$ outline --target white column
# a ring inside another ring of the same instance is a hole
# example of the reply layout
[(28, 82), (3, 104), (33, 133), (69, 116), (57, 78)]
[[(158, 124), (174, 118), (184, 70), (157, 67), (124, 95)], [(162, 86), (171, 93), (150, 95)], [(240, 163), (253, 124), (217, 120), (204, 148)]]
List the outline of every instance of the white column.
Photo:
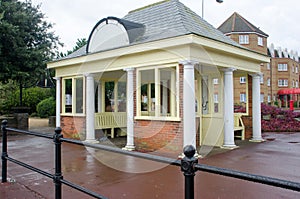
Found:
[(189, 145), (193, 145), (196, 149), (196, 128), (195, 115), (196, 117), (195, 108), (195, 90), (194, 65), (198, 62), (192, 61), (183, 61), (179, 64), (183, 64), (184, 68), (183, 87), (183, 123), (184, 127), (183, 138), (183, 146)]
[(86, 96), (85, 94), (86, 100), (86, 141), (89, 142), (96, 142), (95, 137), (95, 99), (94, 82), (94, 78), (92, 74), (85, 74), (86, 78)]
[(54, 78), (56, 81), (56, 127), (60, 127), (61, 125), (61, 121), (60, 123), (61, 118), (60, 118), (61, 102), (61, 77), (56, 77)]
[(252, 75), (252, 118), (253, 136), (251, 140), (249, 140), (255, 142), (259, 142), (263, 141), (261, 133), (261, 112), (260, 93), (260, 80), (261, 74), (256, 74)]
[(223, 147), (228, 148), (235, 148), (236, 146), (234, 140), (234, 97), (233, 78), (233, 74), (234, 68), (229, 68), (224, 70), (224, 142)]
[(98, 112), (101, 113), (102, 111), (102, 87), (101, 80), (99, 80), (98, 85)]
[(127, 143), (125, 147), (122, 149), (131, 151), (135, 149), (134, 142), (134, 94), (134, 80), (133, 75), (134, 69), (132, 68), (124, 69), (127, 73), (127, 115)]

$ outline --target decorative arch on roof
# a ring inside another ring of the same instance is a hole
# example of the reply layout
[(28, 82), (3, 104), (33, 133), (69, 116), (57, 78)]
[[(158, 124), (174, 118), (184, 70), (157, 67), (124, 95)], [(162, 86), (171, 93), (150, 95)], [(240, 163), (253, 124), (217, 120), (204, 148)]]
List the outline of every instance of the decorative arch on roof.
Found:
[(144, 25), (115, 17), (108, 17), (100, 20), (94, 27), (89, 37), (86, 50), (87, 53), (100, 52), (98, 51), (106, 50), (128, 45), (136, 40), (140, 36), (144, 33)]

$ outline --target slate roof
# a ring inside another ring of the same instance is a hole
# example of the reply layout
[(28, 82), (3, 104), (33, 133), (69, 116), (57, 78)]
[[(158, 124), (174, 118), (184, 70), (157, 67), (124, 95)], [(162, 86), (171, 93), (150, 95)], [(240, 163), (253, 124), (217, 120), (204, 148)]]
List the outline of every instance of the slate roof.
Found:
[[(130, 44), (138, 44), (158, 40), (179, 36), (191, 34), (195, 34), (201, 36), (242, 48), (245, 48), (240, 45), (226, 36), (220, 31), (204, 20), (198, 15), (189, 8), (177, 0), (164, 0), (129, 12), (123, 19), (129, 21), (136, 23), (143, 24), (145, 27), (145, 31), (143, 35), (130, 42)], [(87, 54), (85, 53), (83, 48), (82, 48), (65, 58), (71, 58), (83, 55)]]
[(146, 25), (146, 31), (144, 35), (137, 42), (144, 42), (167, 38), (171, 37), (184, 35), (191, 34), (195, 34), (212, 39), (236, 46), (240, 46), (235, 42), (226, 36), (203, 19), (189, 8), (177, 0), (167, 0), (152, 4), (145, 7), (134, 10), (128, 13), (124, 18), (124, 19)]
[(234, 12), (228, 19), (223, 22), (218, 29), (224, 33), (224, 34), (233, 33), (256, 33), (261, 35), (265, 37), (268, 37), (268, 35), (252, 24), (236, 12)]

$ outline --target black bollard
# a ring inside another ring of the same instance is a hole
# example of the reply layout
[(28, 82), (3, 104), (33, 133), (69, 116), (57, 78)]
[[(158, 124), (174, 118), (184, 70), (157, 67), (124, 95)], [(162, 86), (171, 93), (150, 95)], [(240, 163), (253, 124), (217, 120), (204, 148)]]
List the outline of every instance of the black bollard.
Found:
[(58, 126), (55, 130), (55, 134), (54, 135), (53, 140), (55, 144), (55, 175), (53, 181), (54, 179), (55, 187), (55, 199), (61, 199), (62, 197), (62, 186), (61, 179), (63, 179), (61, 168), (61, 140), (60, 140), (63, 136), (61, 133), (62, 129), (59, 127)]
[(8, 124), (7, 120), (3, 120), (1, 125), (2, 137), (2, 157), (1, 155), (2, 159), (2, 183), (8, 182), (7, 181), (7, 155), (8, 157), (7, 150), (7, 131), (6, 126), (7, 128), (7, 122)]
[(194, 157), (196, 151), (195, 147), (191, 145), (188, 145), (184, 147), (183, 151), (185, 156), (184, 157), (181, 161), (181, 171), (183, 171), (185, 178), (185, 199), (194, 199), (194, 182), (195, 170), (194, 165), (198, 163), (198, 159)]

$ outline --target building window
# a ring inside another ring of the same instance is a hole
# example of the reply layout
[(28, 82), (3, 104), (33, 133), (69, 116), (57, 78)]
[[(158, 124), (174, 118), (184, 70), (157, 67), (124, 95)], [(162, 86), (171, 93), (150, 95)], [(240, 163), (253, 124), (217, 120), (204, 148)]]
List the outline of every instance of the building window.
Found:
[(249, 44), (249, 35), (239, 35), (239, 44)]
[(264, 102), (264, 94), (260, 94), (260, 102)]
[(296, 66), (296, 68), (295, 72), (298, 73), (298, 66)]
[(267, 70), (270, 70), (270, 63), (267, 63)]
[(279, 79), (278, 82), (278, 86), (281, 87), (287, 87), (288, 85), (288, 80), (286, 79)]
[(294, 74), (295, 70), (294, 65), (292, 65), (292, 71)]
[(242, 83), (246, 83), (246, 77), (240, 77), (240, 81), (241, 85)]
[(271, 84), (271, 79), (269, 77), (267, 80), (267, 86), (269, 86), (270, 88)]
[(143, 116), (166, 117), (177, 117), (176, 86), (176, 67), (166, 67), (164, 68), (160, 68), (141, 70), (138, 71), (139, 88), (137, 96), (140, 102), (138, 108), (138, 116)]
[(296, 87), (295, 86), (295, 80), (292, 80), (292, 88)]
[(263, 46), (263, 38), (262, 37), (258, 37), (258, 44), (259, 46)]
[(296, 85), (295, 85), (297, 89), (299, 87), (299, 83), (297, 79), (296, 81)]
[(213, 81), (214, 86), (215, 85), (219, 84), (218, 80), (219, 82), (219, 79), (218, 78), (214, 78)]
[(63, 113), (78, 114), (83, 114), (84, 112), (84, 100), (83, 96), (84, 88), (84, 78), (82, 77), (73, 77), (71, 78), (64, 78), (62, 82), (62, 86), (63, 90), (62, 95), (63, 99), (62, 104), (63, 109), (62, 110)]
[(246, 94), (244, 93), (240, 93), (240, 102), (246, 103)]
[(269, 104), (271, 101), (271, 95), (268, 95), (268, 100), (267, 98)]
[(262, 74), (260, 77), (260, 84), (263, 84), (264, 82), (264, 76)]
[(278, 71), (288, 71), (288, 69), (287, 64), (283, 64), (281, 63), (279, 64), (278, 65)]

